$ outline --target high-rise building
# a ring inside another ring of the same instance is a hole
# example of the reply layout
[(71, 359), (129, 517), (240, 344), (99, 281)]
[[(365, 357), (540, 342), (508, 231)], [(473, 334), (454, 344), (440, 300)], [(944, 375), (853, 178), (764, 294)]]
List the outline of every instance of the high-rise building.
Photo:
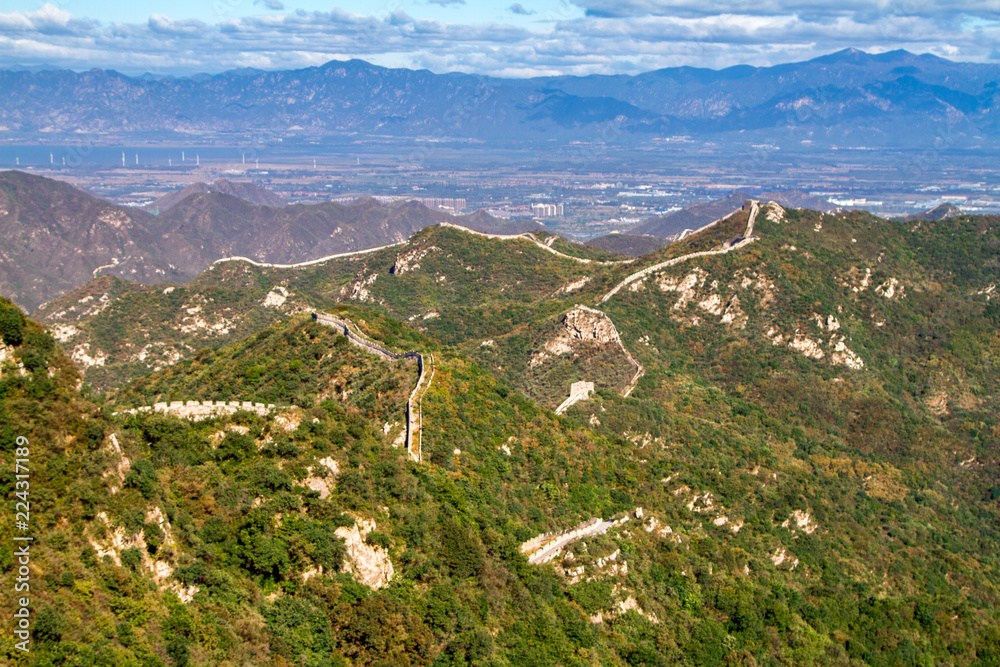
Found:
[(532, 215), (536, 217), (549, 217), (564, 216), (564, 208), (563, 204), (552, 204), (536, 203), (531, 205)]

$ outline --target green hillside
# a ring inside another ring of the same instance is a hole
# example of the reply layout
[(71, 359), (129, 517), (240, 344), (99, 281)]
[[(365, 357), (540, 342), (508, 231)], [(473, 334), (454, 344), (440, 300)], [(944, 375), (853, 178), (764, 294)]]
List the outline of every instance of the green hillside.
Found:
[[(89, 366), (87, 380), (110, 391), (76, 390), (77, 372), (41, 330), (10, 315), (11, 327), (25, 332), (0, 376), (6, 420), (39, 445), (32, 487), (38, 530), (35, 664), (238, 665), (992, 665), (1000, 663), (1000, 498), (996, 289), (1000, 220), (983, 216), (903, 224), (860, 213), (833, 215), (763, 206), (750, 241), (721, 253), (746, 225), (746, 213), (627, 265), (584, 263), (552, 254), (528, 241), (489, 239), (442, 227), (425, 229), (403, 246), (296, 271), (224, 263), (185, 287), (104, 285), (55, 304), (45, 313), (78, 331), (63, 344), (68, 352), (86, 342), (107, 361)], [(335, 309), (389, 348), (434, 353), (434, 373), (421, 402), (422, 463), (412, 462), (399, 439), (416, 373), (412, 364), (373, 357), (297, 311)], [(192, 420), (135, 409), (160, 402), (212, 400), (274, 404)], [(600, 526), (601, 530), (556, 544), (546, 562), (533, 540), (539, 533)], [(175, 361), (153, 372), (133, 357), (140, 344), (177, 350)], [(552, 411), (578, 380), (595, 382), (596, 392), (558, 417)], [(100, 313), (70, 313), (109, 294)], [(626, 399), (634, 358), (644, 373)], [(209, 333), (217, 317), (233, 324), (226, 333)], [(23, 660), (5, 635), (7, 661)], [(629, 275), (656, 266), (609, 296)], [(5, 574), (14, 567), (8, 550), (1, 552)], [(4, 429), (6, 451), (18, 434)]]

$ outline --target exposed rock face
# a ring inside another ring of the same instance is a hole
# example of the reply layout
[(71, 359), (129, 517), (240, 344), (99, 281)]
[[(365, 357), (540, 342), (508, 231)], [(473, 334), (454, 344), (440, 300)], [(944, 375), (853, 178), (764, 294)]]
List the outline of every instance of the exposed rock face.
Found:
[(393, 266), (389, 272), (394, 275), (399, 275), (421, 268), (419, 263), (428, 253), (441, 250), (436, 246), (430, 246), (425, 248), (417, 248), (407, 249), (399, 253)]
[(334, 480), (339, 473), (339, 467), (336, 461), (332, 457), (328, 457), (318, 461), (321, 467), (325, 468), (325, 471), (317, 471), (314, 466), (307, 467), (308, 476), (301, 482), (311, 490), (319, 492), (321, 500), (329, 497), (335, 484)]
[(337, 528), (335, 534), (345, 540), (347, 551), (347, 561), (345, 565), (345, 570), (352, 573), (357, 582), (376, 589), (386, 586), (394, 576), (394, 568), (386, 550), (380, 547), (367, 544), (365, 540), (369, 532), (376, 528), (375, 521), (357, 519), (355, 525), (349, 528), (343, 527)]
[(812, 518), (809, 512), (801, 510), (796, 510), (781, 524), (783, 528), (791, 530), (796, 530), (811, 534), (815, 532), (818, 526)]
[(618, 338), (617, 332), (610, 319), (598, 313), (578, 306), (564, 316), (563, 324), (570, 338), (601, 343), (617, 342)]
[(617, 331), (612, 321), (601, 312), (582, 306), (577, 306), (564, 315), (562, 322), (563, 328), (559, 333), (544, 344), (543, 350), (535, 354), (529, 362), (529, 368), (535, 368), (551, 356), (557, 356), (572, 352), (579, 346), (585, 344), (597, 344), (616, 343), (620, 340)]
[[(99, 512), (97, 518), (103, 523), (104, 535), (99, 540), (89, 534), (87, 538), (99, 558), (109, 557), (118, 567), (122, 565), (121, 555), (124, 550), (134, 548), (139, 551), (141, 568), (150, 574), (160, 590), (172, 590), (184, 604), (191, 601), (200, 588), (196, 585), (185, 587), (182, 583), (171, 580), (174, 567), (172, 563), (150, 555), (143, 530), (130, 535), (123, 527), (114, 525), (105, 512)], [(170, 554), (176, 545), (171, 526), (159, 507), (155, 507), (145, 515), (146, 523), (158, 525), (163, 534), (163, 542), (158, 554)]]

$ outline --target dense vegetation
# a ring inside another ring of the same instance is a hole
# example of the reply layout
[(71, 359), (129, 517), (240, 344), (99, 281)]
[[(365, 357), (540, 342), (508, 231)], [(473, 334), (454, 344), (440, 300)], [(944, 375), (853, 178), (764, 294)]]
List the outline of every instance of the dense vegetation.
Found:
[[(188, 287), (181, 306), (210, 289), (257, 303), (278, 284), (302, 298), (350, 301), (356, 284), (369, 290), (366, 303), (339, 310), (391, 347), (435, 352), (435, 378), (423, 401), (423, 464), (411, 463), (396, 439), (413, 367), (369, 357), (303, 315), (286, 319), (273, 310), (237, 343), (191, 352), (188, 360), (98, 396), (76, 390), (77, 373), (42, 330), (9, 307), (0, 311), (0, 330), (12, 356), (2, 372), (5, 452), (22, 433), (37, 444), (32, 492), (38, 518), (35, 664), (152, 665), (994, 665), (1000, 663), (1000, 467), (997, 455), (1000, 340), (995, 290), (1000, 229), (993, 218), (965, 218), (935, 223), (893, 223), (860, 212), (835, 216), (791, 210), (779, 221), (757, 221), (758, 242), (736, 252), (672, 266), (602, 305), (647, 373), (627, 400), (613, 381), (560, 418), (552, 414), (550, 387), (578, 377), (615, 374), (619, 361), (563, 358), (553, 379), (524, 370), (573, 303), (592, 303), (628, 272), (735, 237), (722, 226), (642, 259), (633, 267), (592, 270), (519, 242), (491, 241), (440, 228), (417, 235), (420, 269), (390, 274), (400, 251), (299, 273), (229, 268)], [(165, 400), (230, 398), (288, 405), (267, 416), (243, 413), (196, 422), (160, 415), (126, 415), (124, 408)], [(593, 517), (626, 519), (604, 534), (575, 541), (550, 563), (530, 566), (519, 546), (541, 532), (566, 529)], [(387, 586), (364, 586), (348, 532), (357, 529), (367, 548), (390, 559), (395, 572)], [(559, 290), (581, 277), (592, 277), (573, 292)], [(4, 634), (6, 660), (21, 660)], [(5, 574), (13, 567), (9, 549), (0, 553)], [(154, 576), (157, 561), (169, 565), (170, 574)]]

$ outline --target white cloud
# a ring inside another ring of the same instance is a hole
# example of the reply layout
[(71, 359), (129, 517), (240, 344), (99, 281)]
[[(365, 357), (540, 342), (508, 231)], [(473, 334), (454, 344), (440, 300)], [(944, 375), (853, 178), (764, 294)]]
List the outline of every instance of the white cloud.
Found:
[(508, 11), (514, 14), (518, 15), (527, 16), (535, 14), (537, 12), (534, 10), (529, 10), (524, 7), (521, 3), (514, 3), (508, 7)]
[(0, 33), (21, 32), (35, 32), (47, 35), (56, 35), (70, 33), (90, 33), (95, 25), (91, 22), (79, 20), (74, 17), (72, 13), (48, 3), (37, 10), (25, 12), (0, 12)]
[(944, 0), (843, 0), (833, 3), (828, 0), (723, 0), (719, 2), (705, 2), (701, 0), (570, 0), (594, 17), (691, 16), (726, 15), (794, 15), (809, 19), (849, 15), (868, 23), (877, 22), (886, 16), (915, 16), (945, 19), (962, 16), (1000, 17), (1000, 5), (993, 0), (975, 0), (959, 2)]
[(205, 33), (207, 28), (206, 24), (197, 20), (191, 20), (175, 21), (161, 14), (154, 14), (149, 17), (148, 24), (149, 30), (155, 33), (166, 36), (185, 37), (196, 37)]
[[(573, 0), (597, 15), (617, 8), (618, 17), (589, 16), (565, 19), (542, 14), (530, 29), (497, 22), (463, 23), (417, 18), (401, 10), (379, 16), (356, 14), (339, 9), (323, 12), (280, 12), (230, 19), (214, 25), (155, 14), (144, 23), (100, 25), (48, 4), (33, 12), (0, 12), (0, 64), (49, 64), (77, 69), (110, 68), (127, 72), (188, 73), (252, 66), (270, 70), (318, 65), (330, 59), (360, 58), (389, 66), (425, 67), (434, 71), (460, 71), (505, 76), (608, 73), (633, 73), (677, 65), (724, 67), (739, 63), (762, 65), (807, 59), (851, 46), (875, 52), (898, 48), (940, 54), (959, 60), (990, 61), (1000, 50), (1000, 25), (993, 21), (937, 18), (933, 11), (944, 11), (945, 5), (924, 0), (899, 0), (909, 6), (922, 8), (922, 13), (898, 14), (858, 11), (857, 0), (844, 0), (838, 11), (821, 13), (815, 0), (728, 0), (727, 12), (707, 13), (708, 3), (691, 0)], [(510, 12), (528, 11), (519, 2), (506, 9)], [(967, 7), (987, 7), (977, 0)], [(267, 6), (281, 0), (259, 0)]]

